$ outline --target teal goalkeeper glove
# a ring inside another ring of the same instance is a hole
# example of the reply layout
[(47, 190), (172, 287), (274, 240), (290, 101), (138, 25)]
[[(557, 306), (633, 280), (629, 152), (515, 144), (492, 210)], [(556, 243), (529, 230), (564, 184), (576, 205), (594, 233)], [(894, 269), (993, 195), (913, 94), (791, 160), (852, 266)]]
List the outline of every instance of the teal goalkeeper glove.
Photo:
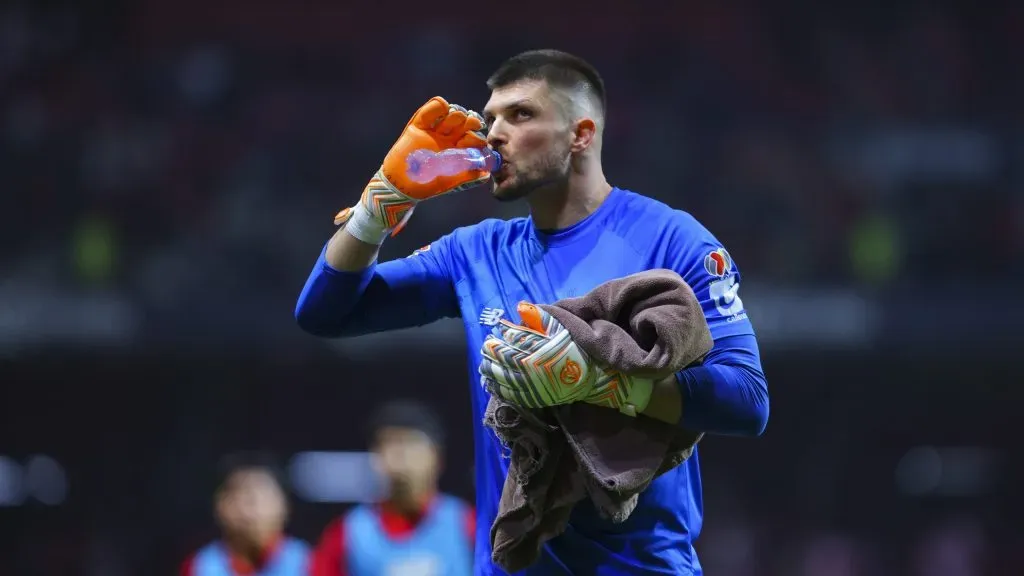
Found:
[(629, 416), (635, 416), (647, 407), (653, 386), (653, 380), (628, 376), (620, 372), (598, 364), (573, 341), (568, 331), (553, 317), (535, 305), (522, 301), (517, 308), (523, 324), (517, 325), (504, 320), (499, 325), (500, 337), (489, 335), (482, 347), (482, 360), (479, 369), (484, 387), (507, 402), (526, 408), (542, 408), (581, 401), (616, 409)]

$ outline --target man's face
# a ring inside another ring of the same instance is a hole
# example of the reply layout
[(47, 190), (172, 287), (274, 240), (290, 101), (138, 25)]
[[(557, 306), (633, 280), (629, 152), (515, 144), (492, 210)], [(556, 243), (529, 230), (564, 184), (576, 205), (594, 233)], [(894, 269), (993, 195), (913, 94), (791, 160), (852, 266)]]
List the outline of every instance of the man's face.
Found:
[(242, 539), (255, 546), (264, 545), (283, 530), (286, 516), (286, 501), (280, 486), (271, 474), (263, 470), (254, 469), (238, 471), (231, 475), (218, 496), (216, 508), (218, 519), (225, 532), (234, 537)]
[(392, 497), (397, 498), (435, 489), (439, 470), (439, 455), (436, 447), (429, 437), (421, 431), (413, 429), (395, 427), (382, 429), (377, 433), (375, 444), (373, 448), (374, 462), (378, 472), (388, 480)]
[(504, 166), (493, 175), (494, 183), (493, 196), (502, 201), (510, 201), (522, 198), (543, 187), (562, 184), (568, 181), (571, 154), (570, 147), (573, 140), (573, 126), (567, 117), (565, 106), (543, 81), (526, 80), (494, 90), (482, 113), (488, 128), (488, 143), (502, 154)]

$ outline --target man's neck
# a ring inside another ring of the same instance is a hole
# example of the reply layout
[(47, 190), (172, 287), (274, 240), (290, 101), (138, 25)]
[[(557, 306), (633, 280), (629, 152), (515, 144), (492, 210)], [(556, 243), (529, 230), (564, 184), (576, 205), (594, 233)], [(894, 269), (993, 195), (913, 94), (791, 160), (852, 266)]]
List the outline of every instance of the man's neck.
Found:
[(392, 510), (406, 517), (417, 517), (423, 514), (434, 498), (436, 493), (432, 491), (420, 493), (421, 494), (410, 495), (399, 498), (391, 498), (386, 501), (385, 505)]
[(534, 225), (538, 230), (558, 230), (567, 228), (581, 221), (598, 209), (613, 189), (599, 170), (592, 175), (576, 174), (564, 188), (552, 190), (539, 190), (532, 194), (528, 201)]
[(266, 542), (260, 543), (247, 539), (241, 538), (231, 538), (226, 538), (228, 547), (234, 556), (244, 559), (254, 565), (258, 565), (265, 559), (267, 554), (274, 546), (279, 538), (269, 538)]

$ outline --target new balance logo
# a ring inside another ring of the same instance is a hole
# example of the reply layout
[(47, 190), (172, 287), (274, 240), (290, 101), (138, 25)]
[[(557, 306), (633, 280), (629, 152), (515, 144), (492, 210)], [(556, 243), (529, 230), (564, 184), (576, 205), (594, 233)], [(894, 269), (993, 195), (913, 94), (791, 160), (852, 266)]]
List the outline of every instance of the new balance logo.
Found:
[(501, 309), (486, 307), (481, 313), (479, 319), (480, 324), (490, 326), (494, 326), (498, 324), (505, 311)]

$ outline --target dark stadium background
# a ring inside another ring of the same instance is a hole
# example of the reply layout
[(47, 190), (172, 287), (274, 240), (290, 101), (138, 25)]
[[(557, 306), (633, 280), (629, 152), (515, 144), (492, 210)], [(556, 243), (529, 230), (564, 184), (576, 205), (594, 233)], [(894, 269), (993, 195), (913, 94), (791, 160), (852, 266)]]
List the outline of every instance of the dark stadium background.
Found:
[[(709, 576), (1007, 576), (1024, 573), (1021, 356), (1024, 284), (1024, 4), (1008, 2), (694, 2), (446, 4), (166, 0), (0, 3), (0, 532), (0, 575), (169, 575), (189, 550), (214, 535), (209, 506), (213, 465), (228, 450), (257, 447), (278, 451), (296, 478), (292, 531), (309, 540), (350, 503), (337, 494), (366, 492), (362, 468), (339, 474), (331, 457), (365, 449), (362, 417), (382, 399), (410, 394), (441, 410), (450, 433), (444, 488), (473, 498), (467, 370), (458, 321), (355, 341), (327, 342), (300, 333), (291, 316), (296, 297), (339, 208), (350, 205), (414, 109), (434, 94), (479, 109), (488, 97), (483, 80), (501, 60), (524, 48), (555, 47), (578, 53), (596, 64), (608, 82), (610, 114), (604, 158), (612, 181), (694, 213), (725, 243), (744, 273), (742, 296), (760, 337), (773, 410), (762, 439), (709, 438), (701, 445), (706, 517), (700, 549)], [(385, 245), (384, 258), (401, 256), (453, 228), (489, 216), (522, 215), (523, 206), (497, 206), (480, 190), (423, 205), (403, 234)]]

